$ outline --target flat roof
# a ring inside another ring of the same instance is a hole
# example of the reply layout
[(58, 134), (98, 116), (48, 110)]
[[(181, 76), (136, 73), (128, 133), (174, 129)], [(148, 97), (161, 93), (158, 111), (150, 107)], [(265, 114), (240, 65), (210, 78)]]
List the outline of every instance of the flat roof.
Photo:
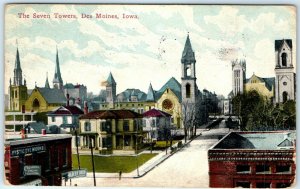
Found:
[(296, 132), (294, 131), (268, 131), (266, 132), (231, 132), (225, 136), (218, 142), (213, 146), (210, 149), (250, 149), (265, 150), (269, 150), (286, 149), (295, 148)]
[(34, 143), (41, 142), (57, 140), (70, 138), (73, 136), (70, 134), (48, 134), (44, 135), (40, 134), (27, 134), (27, 138), (22, 139), (21, 135), (6, 135), (5, 138), (6, 138), (4, 144), (7, 145), (17, 145)]

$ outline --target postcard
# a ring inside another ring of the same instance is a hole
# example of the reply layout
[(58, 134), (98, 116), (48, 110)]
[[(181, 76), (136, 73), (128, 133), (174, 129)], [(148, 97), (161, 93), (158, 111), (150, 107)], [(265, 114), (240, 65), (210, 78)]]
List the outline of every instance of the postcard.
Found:
[(284, 188), (295, 187), (296, 181), (296, 7), (292, 5), (158, 5), (110, 4), (6, 4), (5, 9), (4, 46), (4, 90), (5, 96), (4, 165), (5, 185), (57, 186), (134, 187), (221, 188)]

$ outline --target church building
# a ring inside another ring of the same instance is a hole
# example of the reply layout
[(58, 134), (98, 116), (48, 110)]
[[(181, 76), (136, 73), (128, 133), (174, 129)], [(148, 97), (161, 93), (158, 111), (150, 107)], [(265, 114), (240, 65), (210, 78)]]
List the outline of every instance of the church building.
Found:
[(248, 79), (246, 79), (246, 60), (236, 60), (232, 62), (232, 91), (229, 96), (236, 96), (237, 94), (241, 94), (245, 91), (255, 90), (268, 99), (275, 103), (283, 103), (289, 100), (295, 100), (295, 88), (296, 75), (294, 72), (292, 53), (292, 39), (284, 39), (282, 40), (275, 40), (275, 77), (271, 77), (267, 78), (260, 77), (254, 74)]
[(99, 110), (114, 109), (129, 109), (141, 114), (151, 109), (156, 108), (165, 112), (172, 115), (172, 124), (178, 128), (183, 128), (182, 117), (182, 107), (184, 103), (186, 108), (189, 107), (184, 111), (191, 111), (191, 107), (195, 107), (194, 105), (201, 100), (202, 95), (201, 94), (196, 83), (196, 75), (195, 62), (196, 64), (195, 54), (192, 48), (189, 36), (188, 34), (185, 44), (181, 60), (181, 83), (177, 81), (173, 76), (158, 90), (154, 90), (150, 82), (147, 94), (143, 92), (138, 89), (128, 89), (116, 95), (116, 82), (111, 72), (108, 77), (108, 78), (104, 84), (107, 90), (101, 90), (100, 94), (97, 100), (100, 101), (99, 106)]
[(24, 107), (26, 101), (28, 96), (27, 95), (27, 91), (26, 80), (23, 81), (22, 77), (22, 73), (20, 57), (18, 48), (17, 48), (14, 71), (13, 84), (10, 78), (9, 89), (9, 110), (12, 111), (22, 111), (22, 107)]
[(66, 104), (66, 98), (64, 94), (63, 87), (63, 81), (61, 75), (59, 64), (58, 52), (57, 50), (56, 57), (56, 65), (54, 77), (53, 82), (53, 88), (50, 88), (48, 77), (48, 73), (46, 78), (45, 87), (37, 87), (36, 85), (34, 89), (28, 90), (26, 84), (26, 80), (23, 81), (20, 57), (18, 47), (17, 49), (14, 72), (13, 83), (10, 78), (9, 91), (9, 111), (17, 111), (19, 112), (23, 110), (26, 111), (44, 112), (53, 110), (53, 109), (61, 106), (62, 105)]

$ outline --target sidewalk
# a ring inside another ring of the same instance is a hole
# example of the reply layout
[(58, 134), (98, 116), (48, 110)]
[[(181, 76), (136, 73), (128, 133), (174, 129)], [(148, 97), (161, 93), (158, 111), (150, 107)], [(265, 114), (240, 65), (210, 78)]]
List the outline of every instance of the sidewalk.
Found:
[[(168, 148), (167, 153), (167, 155), (165, 150), (161, 151), (152, 151), (152, 153), (157, 153), (159, 154), (152, 158), (137, 169), (129, 173), (122, 173), (122, 178), (138, 178), (142, 177), (159, 165), (174, 154), (181, 150), (196, 138), (199, 136), (201, 136), (202, 132), (207, 130), (209, 130), (205, 128), (211, 123), (208, 123), (203, 125), (198, 128), (196, 133), (196, 137), (192, 138), (193, 139), (188, 139), (186, 143), (184, 143), (184, 139), (180, 141), (182, 142), (182, 146), (178, 149), (176, 144), (172, 146), (176, 148), (172, 153), (170, 148)], [(119, 173), (95, 173), (95, 177), (98, 178), (119, 178)], [(89, 178), (93, 178), (93, 173), (88, 171), (87, 176)], [(147, 153), (151, 154), (150, 150), (146, 150), (142, 152), (139, 154)], [(134, 155), (133, 155), (131, 156), (136, 156)]]

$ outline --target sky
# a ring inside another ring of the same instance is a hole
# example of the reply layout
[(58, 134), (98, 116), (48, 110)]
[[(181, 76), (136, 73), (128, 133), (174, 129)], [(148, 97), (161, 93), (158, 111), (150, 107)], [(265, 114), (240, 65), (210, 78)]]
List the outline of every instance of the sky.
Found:
[[(85, 5), (28, 5), (7, 5), (5, 11), (5, 93), (7, 93), (9, 81), (13, 76), (17, 45), (19, 50), (23, 75), (26, 80), (28, 89), (34, 88), (35, 84), (39, 87), (44, 87), (47, 73), (51, 88), (55, 69), (56, 47), (58, 51), (63, 82), (83, 84), (87, 86), (87, 90), (96, 94), (105, 87), (100, 84), (106, 80), (111, 71), (117, 84), (117, 94), (129, 88), (136, 88), (146, 92), (151, 82), (154, 90), (158, 90), (173, 76), (181, 83), (181, 57), (187, 35), (189, 35), (196, 59), (196, 69), (197, 85), (200, 90), (204, 89), (226, 96), (232, 89), (231, 61), (238, 59), (245, 59), (247, 67), (246, 76), (250, 78), (253, 73), (261, 77), (274, 77), (275, 59), (274, 41), (280, 39), (293, 39), (293, 63), (296, 64), (296, 8), (292, 6), (247, 6), (201, 5)], [(96, 14), (107, 15), (115, 15), (120, 19), (112, 18), (96, 18)], [(55, 15), (64, 15), (76, 15), (76, 18), (55, 18)], [(34, 15), (45, 15), (51, 18), (33, 18)], [(19, 13), (29, 14), (29, 18), (20, 17)], [(133, 15), (134, 18), (123, 19), (123, 15)], [(82, 18), (82, 14), (92, 15), (92, 18)]]

